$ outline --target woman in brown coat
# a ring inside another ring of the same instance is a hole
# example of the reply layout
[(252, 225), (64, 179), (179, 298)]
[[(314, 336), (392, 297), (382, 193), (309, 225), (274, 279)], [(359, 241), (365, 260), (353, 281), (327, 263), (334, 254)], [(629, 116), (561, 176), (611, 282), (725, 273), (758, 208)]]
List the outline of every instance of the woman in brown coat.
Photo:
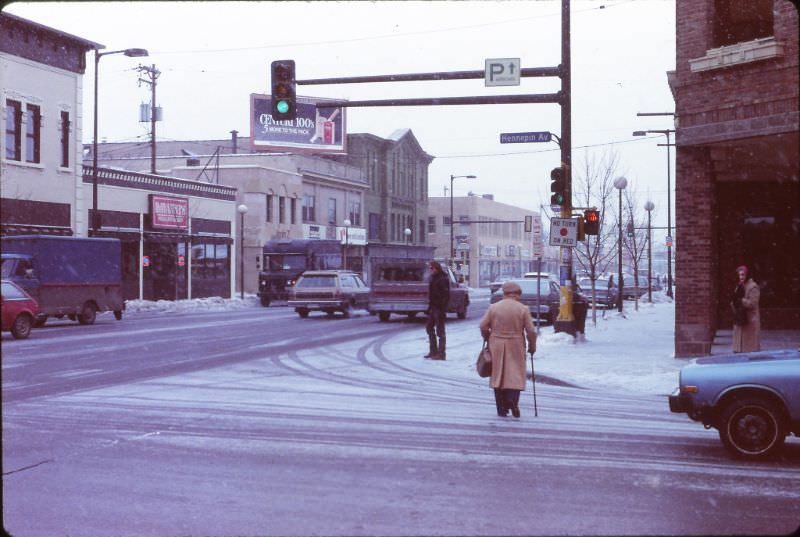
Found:
[(525, 344), (525, 335), (528, 342), (528, 353), (533, 354), (536, 349), (536, 335), (529, 308), (520, 302), (521, 288), (516, 282), (505, 282), (502, 287), (504, 296), (502, 300), (490, 306), (480, 323), (481, 336), (488, 341), (492, 359), (492, 372), (490, 383), (494, 390), (498, 416), (507, 416), (510, 409), (514, 417), (521, 417), (518, 404), (520, 392), (524, 390), (526, 379)]
[(760, 323), (759, 306), (760, 290), (758, 286), (750, 277), (747, 266), (741, 266), (736, 269), (738, 277), (738, 282), (731, 305), (734, 313), (734, 325), (732, 349), (734, 353), (760, 351)]

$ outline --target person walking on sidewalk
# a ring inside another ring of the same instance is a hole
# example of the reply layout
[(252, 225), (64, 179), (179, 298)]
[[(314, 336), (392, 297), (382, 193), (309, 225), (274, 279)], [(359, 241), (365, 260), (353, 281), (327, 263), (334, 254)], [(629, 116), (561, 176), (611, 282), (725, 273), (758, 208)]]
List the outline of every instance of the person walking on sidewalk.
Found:
[(760, 322), (759, 307), (760, 289), (750, 276), (748, 268), (743, 265), (736, 269), (738, 281), (731, 304), (734, 315), (734, 325), (732, 349), (734, 353), (756, 351), (760, 350)]
[(502, 284), (503, 299), (491, 305), (480, 322), (481, 336), (488, 341), (492, 364), (492, 374), (490, 378), (490, 384), (494, 390), (497, 412), (499, 416), (507, 417), (509, 409), (514, 417), (520, 417), (519, 402), (520, 391), (524, 390), (526, 380), (525, 341), (527, 336), (528, 352), (532, 355), (536, 349), (536, 334), (529, 308), (519, 301), (522, 291), (518, 283), (506, 282)]
[(436, 261), (432, 261), (429, 266), (431, 273), (429, 284), (429, 290), (428, 315), (426, 329), (429, 340), (429, 353), (424, 357), (436, 360), (446, 360), (446, 342), (445, 323), (449, 300), (450, 286), (448, 275), (444, 272), (440, 263)]

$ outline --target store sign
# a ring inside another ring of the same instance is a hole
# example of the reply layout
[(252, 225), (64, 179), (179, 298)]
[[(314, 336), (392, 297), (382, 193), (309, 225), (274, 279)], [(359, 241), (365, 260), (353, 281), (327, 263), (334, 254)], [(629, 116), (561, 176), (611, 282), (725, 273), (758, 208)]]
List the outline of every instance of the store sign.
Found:
[(297, 115), (294, 120), (274, 120), (271, 114), (271, 99), (270, 95), (251, 94), (251, 137), (253, 149), (257, 151), (296, 150), (304, 150), (315, 153), (346, 153), (346, 132), (345, 109), (340, 107), (319, 107), (315, 104), (326, 101), (324, 99), (298, 98), (296, 103)]
[(149, 197), (151, 224), (154, 229), (175, 229), (188, 230), (189, 225), (188, 206), (188, 198), (177, 198), (151, 194)]
[(366, 228), (354, 227), (337, 227), (337, 237), (341, 244), (354, 245), (367, 245), (367, 237)]

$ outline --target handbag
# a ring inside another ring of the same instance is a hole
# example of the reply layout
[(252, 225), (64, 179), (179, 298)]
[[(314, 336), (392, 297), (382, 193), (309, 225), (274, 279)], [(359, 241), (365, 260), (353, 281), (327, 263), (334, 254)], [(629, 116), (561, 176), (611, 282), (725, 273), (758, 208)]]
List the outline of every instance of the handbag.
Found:
[(492, 375), (492, 368), (491, 355), (487, 340), (484, 340), (483, 346), (478, 356), (476, 363), (476, 369), (479, 376), (484, 378)]

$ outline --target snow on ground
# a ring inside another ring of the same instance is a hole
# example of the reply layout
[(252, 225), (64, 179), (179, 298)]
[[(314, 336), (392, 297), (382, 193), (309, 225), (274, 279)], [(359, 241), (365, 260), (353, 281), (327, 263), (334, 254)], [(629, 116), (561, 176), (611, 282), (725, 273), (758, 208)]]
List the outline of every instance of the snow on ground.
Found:
[[(564, 333), (555, 333), (552, 326), (541, 326), (535, 357), (536, 374), (584, 387), (608, 389), (628, 393), (667, 395), (677, 386), (679, 369), (687, 364), (688, 360), (674, 358), (674, 302), (663, 293), (653, 293), (653, 304), (640, 300), (637, 312), (632, 301), (626, 301), (622, 315), (615, 310), (597, 310), (596, 325), (592, 319), (592, 310), (588, 311), (585, 338), (576, 338)], [(238, 297), (227, 299), (217, 297), (174, 301), (127, 301), (125, 313), (146, 312), (171, 312), (222, 311), (261, 307), (256, 296), (246, 294), (244, 300)], [(448, 320), (448, 366), (473, 375), (472, 365), (482, 343), (477, 326), (480, 319), (474, 313), (465, 321)], [(427, 337), (422, 324), (416, 324), (413, 332), (395, 342), (394, 350), (403, 355), (427, 352)], [(471, 302), (488, 302), (489, 289), (471, 289)]]

